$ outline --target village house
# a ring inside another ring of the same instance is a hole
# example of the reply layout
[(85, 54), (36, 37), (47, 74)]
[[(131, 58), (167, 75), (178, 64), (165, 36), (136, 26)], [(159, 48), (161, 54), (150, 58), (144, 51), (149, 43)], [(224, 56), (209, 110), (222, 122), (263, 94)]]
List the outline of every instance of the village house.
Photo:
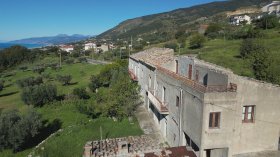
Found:
[(232, 71), (190, 56), (175, 56), (173, 50), (164, 48), (154, 48), (131, 55), (129, 59), (129, 73), (132, 80), (137, 81), (141, 88), (141, 93), (145, 106), (153, 118), (162, 135), (171, 147), (186, 146), (194, 151), (198, 157), (237, 157), (241, 154), (253, 152), (270, 151), (277, 151), (279, 142), (280, 130), (280, 90), (279, 86), (236, 75)]
[(65, 51), (71, 54), (74, 49), (74, 46), (72, 45), (61, 45), (60, 48), (60, 50)]
[(84, 50), (96, 49), (96, 44), (94, 43), (86, 43), (84, 47)]
[(241, 14), (239, 15), (234, 15), (230, 17), (230, 24), (235, 25), (250, 24), (251, 24), (251, 17), (246, 14)]
[(273, 2), (263, 7), (262, 8), (262, 12), (264, 12), (270, 14), (280, 15), (280, 1), (273, 1)]

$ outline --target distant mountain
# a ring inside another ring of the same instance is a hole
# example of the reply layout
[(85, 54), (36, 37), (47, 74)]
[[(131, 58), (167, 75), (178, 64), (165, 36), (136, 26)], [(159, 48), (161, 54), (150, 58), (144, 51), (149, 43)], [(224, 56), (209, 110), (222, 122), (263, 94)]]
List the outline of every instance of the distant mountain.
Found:
[(121, 38), (119, 39), (125, 38), (129, 39), (130, 36), (137, 37), (141, 37), (154, 34), (154, 38), (158, 38), (163, 35), (173, 33), (180, 29), (184, 29), (185, 30), (189, 28), (189, 25), (200, 19), (207, 19), (215, 15), (225, 12), (230, 11), (234, 11), (240, 8), (253, 6), (258, 7), (262, 6), (265, 4), (272, 2), (272, 0), (229, 0), (227, 1), (222, 1), (209, 3), (195, 6), (187, 8), (183, 8), (175, 10), (168, 12), (151, 15), (136, 18), (127, 20), (121, 23), (117, 26), (97, 36), (97, 38), (110, 38), (114, 39)]
[(63, 44), (73, 42), (77, 42), (94, 36), (87, 36), (76, 34), (70, 36), (65, 34), (60, 34), (56, 36), (42, 37), (37, 37), (24, 39), (12, 41), (10, 41), (10, 43), (21, 44), (39, 44), (46, 45), (59, 44)]

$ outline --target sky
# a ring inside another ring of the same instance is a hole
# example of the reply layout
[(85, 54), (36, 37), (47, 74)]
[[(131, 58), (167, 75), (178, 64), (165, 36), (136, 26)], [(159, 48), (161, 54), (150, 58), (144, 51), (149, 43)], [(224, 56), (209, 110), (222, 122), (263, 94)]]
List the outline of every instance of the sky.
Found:
[(169, 11), (180, 8), (184, 8), (199, 4), (207, 3), (215, 0), (0, 0), (0, 42), (33, 37), (51, 36), (59, 34), (66, 34), (70, 35), (74, 34), (93, 35), (97, 35), (115, 26), (124, 20), (146, 15)]

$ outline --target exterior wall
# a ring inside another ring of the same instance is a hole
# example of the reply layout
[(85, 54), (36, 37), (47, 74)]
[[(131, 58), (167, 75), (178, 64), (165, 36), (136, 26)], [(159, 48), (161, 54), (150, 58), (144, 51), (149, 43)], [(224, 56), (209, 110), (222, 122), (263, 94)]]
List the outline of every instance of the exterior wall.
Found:
[[(237, 84), (237, 92), (232, 92), (228, 91), (220, 92), (203, 93), (189, 86), (183, 82), (171, 76), (159, 71), (153, 66), (143, 62), (132, 59), (129, 60), (129, 69), (133, 69), (138, 78), (138, 82), (141, 87), (141, 94), (145, 99), (145, 104), (153, 117), (158, 127), (166, 139), (170, 146), (179, 146), (187, 144), (186, 136), (188, 136), (191, 140), (199, 149), (200, 157), (206, 157), (206, 150), (211, 150), (211, 157), (230, 157), (237, 154), (270, 150), (277, 150), (280, 133), (280, 103), (279, 98), (280, 92), (280, 88), (269, 84), (247, 79), (227, 72), (222, 72), (220, 68), (216, 68), (212, 65), (207, 65), (194, 59), (186, 57), (180, 57), (178, 60), (178, 73), (183, 76), (188, 77), (188, 68), (190, 63), (193, 67), (192, 80), (195, 80), (197, 69), (199, 72), (199, 77), (198, 82), (203, 83), (206, 75), (208, 77), (206, 85), (227, 85), (231, 82)], [(255, 105), (255, 123), (242, 123), (242, 109), (244, 105)], [(147, 97), (147, 91), (152, 91), (157, 99), (167, 106), (168, 110), (168, 114), (161, 114)], [(209, 116), (211, 112), (220, 112), (220, 127), (215, 129), (209, 128)], [(169, 62), (163, 66), (174, 72), (176, 71), (176, 61)], [(176, 99), (177, 95), (180, 99), (179, 106), (176, 106)], [(165, 86), (165, 101), (162, 100), (163, 90)], [(149, 88), (149, 77), (151, 79)]]
[[(232, 151), (233, 149), (233, 154), (237, 154), (269, 150), (278, 150), (279, 135), (280, 127), (280, 113), (279, 115), (280, 107), (280, 103), (279, 99), (280, 91), (279, 87), (276, 87), (272, 85), (251, 80), (246, 79), (241, 77), (235, 76), (234, 80), (238, 85), (237, 105), (236, 110), (236, 115), (235, 121), (236, 125), (234, 134)], [(242, 123), (242, 105), (255, 105), (255, 123)]]

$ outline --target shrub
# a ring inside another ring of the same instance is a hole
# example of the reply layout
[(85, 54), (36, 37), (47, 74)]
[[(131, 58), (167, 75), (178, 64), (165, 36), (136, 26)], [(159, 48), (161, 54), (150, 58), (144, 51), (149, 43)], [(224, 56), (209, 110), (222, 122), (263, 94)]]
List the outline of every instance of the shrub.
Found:
[(199, 34), (194, 34), (196, 35), (191, 36), (190, 41), (190, 47), (191, 49), (195, 49), (203, 47), (203, 45), (206, 41), (205, 37), (204, 36)]
[(71, 58), (64, 61), (68, 64), (73, 64), (74, 63), (74, 59)]
[(33, 72), (35, 72), (39, 74), (40, 74), (45, 71), (45, 67), (43, 66), (37, 66), (33, 68)]
[(25, 104), (29, 105), (40, 106), (41, 106), (47, 103), (51, 102), (55, 100), (57, 96), (57, 89), (55, 85), (47, 84), (43, 84), (39, 85), (31, 86), (23, 88), (23, 93), (22, 91), (21, 97)]
[(22, 115), (16, 110), (7, 111), (0, 114), (0, 150), (7, 149), (13, 149), (15, 152), (20, 150), (23, 149), (24, 145), (25, 144), (38, 134), (40, 129), (42, 128), (42, 121), (41, 116), (32, 109), (28, 111), (26, 115)]
[(165, 48), (169, 48), (174, 50), (175, 51), (176, 51), (178, 47), (177, 43), (171, 42), (170, 43), (166, 43), (164, 46)]
[(39, 77), (30, 77), (22, 79), (17, 81), (17, 84), (22, 88), (30, 86), (38, 85), (43, 83), (43, 79), (40, 75)]
[(208, 27), (205, 32), (205, 35), (208, 36), (208, 37), (214, 39), (212, 38), (216, 38), (221, 34), (219, 33), (222, 29), (222, 28), (219, 24), (213, 23), (211, 23)]
[(0, 80), (0, 90), (1, 92), (4, 88), (4, 81), (2, 80)]
[(57, 81), (61, 82), (63, 85), (69, 85), (72, 79), (72, 76), (70, 75), (57, 75)]
[(76, 88), (73, 90), (73, 94), (77, 96), (81, 99), (89, 99), (90, 97), (87, 92), (85, 88)]
[(277, 16), (273, 15), (265, 15), (267, 16), (263, 16), (262, 18), (255, 21), (257, 29), (258, 28), (264, 29), (268, 29), (277, 28), (275, 27), (279, 26), (279, 18)]

